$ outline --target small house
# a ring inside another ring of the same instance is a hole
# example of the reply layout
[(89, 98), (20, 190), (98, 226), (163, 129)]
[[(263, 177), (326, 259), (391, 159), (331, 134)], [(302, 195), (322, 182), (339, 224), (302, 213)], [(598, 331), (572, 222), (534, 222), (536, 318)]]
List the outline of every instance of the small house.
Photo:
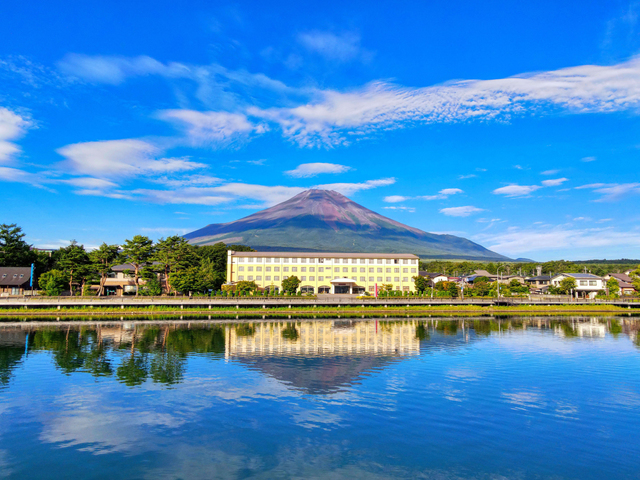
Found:
[(26, 291), (30, 290), (31, 267), (0, 267), (0, 296), (20, 295), (24, 295)]

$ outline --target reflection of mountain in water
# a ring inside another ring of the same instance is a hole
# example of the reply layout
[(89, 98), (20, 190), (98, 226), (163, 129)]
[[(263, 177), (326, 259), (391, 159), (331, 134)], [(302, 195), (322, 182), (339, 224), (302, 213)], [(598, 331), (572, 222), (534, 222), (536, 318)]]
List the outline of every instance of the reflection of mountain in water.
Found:
[(342, 386), (352, 384), (371, 370), (378, 369), (405, 356), (419, 354), (420, 344), (416, 334), (418, 321), (412, 320), (392, 322), (360, 321), (332, 321), (328, 322), (306, 321), (292, 323), (272, 322), (247, 325), (227, 326), (225, 334), (226, 341), (225, 356), (239, 360), (243, 364), (295, 387), (300, 388), (311, 394), (335, 392)]

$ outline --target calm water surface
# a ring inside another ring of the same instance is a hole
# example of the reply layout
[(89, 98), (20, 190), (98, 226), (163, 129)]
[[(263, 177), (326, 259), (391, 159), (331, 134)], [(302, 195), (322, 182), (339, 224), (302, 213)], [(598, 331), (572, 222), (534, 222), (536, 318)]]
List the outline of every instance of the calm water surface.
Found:
[(640, 478), (640, 323), (631, 317), (574, 319), (534, 318), (491, 319), (308, 320), (220, 323), (206, 321), (30, 325), (0, 324), (0, 478), (167, 478), (325, 478), (330, 479), (437, 478), (532, 478), (583, 479)]

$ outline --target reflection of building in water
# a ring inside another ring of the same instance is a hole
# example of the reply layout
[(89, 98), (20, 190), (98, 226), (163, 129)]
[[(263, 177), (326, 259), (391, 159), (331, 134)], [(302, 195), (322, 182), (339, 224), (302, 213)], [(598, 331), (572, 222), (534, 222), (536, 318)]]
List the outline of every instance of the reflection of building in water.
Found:
[(596, 319), (591, 319), (591, 322), (582, 322), (576, 324), (576, 329), (579, 336), (584, 337), (600, 337), (604, 338), (607, 330), (605, 323), (601, 323)]
[(226, 327), (226, 357), (256, 355), (356, 355), (363, 354), (386, 355), (410, 355), (419, 353), (420, 345), (416, 333), (417, 321), (386, 322), (366, 321), (304, 321), (291, 323), (274, 322), (236, 325)]

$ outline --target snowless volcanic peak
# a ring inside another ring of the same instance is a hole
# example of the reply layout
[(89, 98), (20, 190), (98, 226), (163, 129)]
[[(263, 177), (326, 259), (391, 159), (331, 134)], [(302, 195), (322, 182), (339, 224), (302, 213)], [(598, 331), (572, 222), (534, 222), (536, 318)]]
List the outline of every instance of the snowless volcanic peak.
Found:
[(338, 192), (326, 190), (311, 189), (303, 192), (282, 203), (233, 222), (209, 225), (184, 236), (193, 244), (204, 245), (220, 242), (247, 245), (257, 250), (270, 251), (362, 252), (381, 253), (412, 253), (426, 257), (439, 258), (502, 259), (506, 258), (466, 239), (449, 235), (436, 235), (408, 226), (372, 211), (354, 202)]

